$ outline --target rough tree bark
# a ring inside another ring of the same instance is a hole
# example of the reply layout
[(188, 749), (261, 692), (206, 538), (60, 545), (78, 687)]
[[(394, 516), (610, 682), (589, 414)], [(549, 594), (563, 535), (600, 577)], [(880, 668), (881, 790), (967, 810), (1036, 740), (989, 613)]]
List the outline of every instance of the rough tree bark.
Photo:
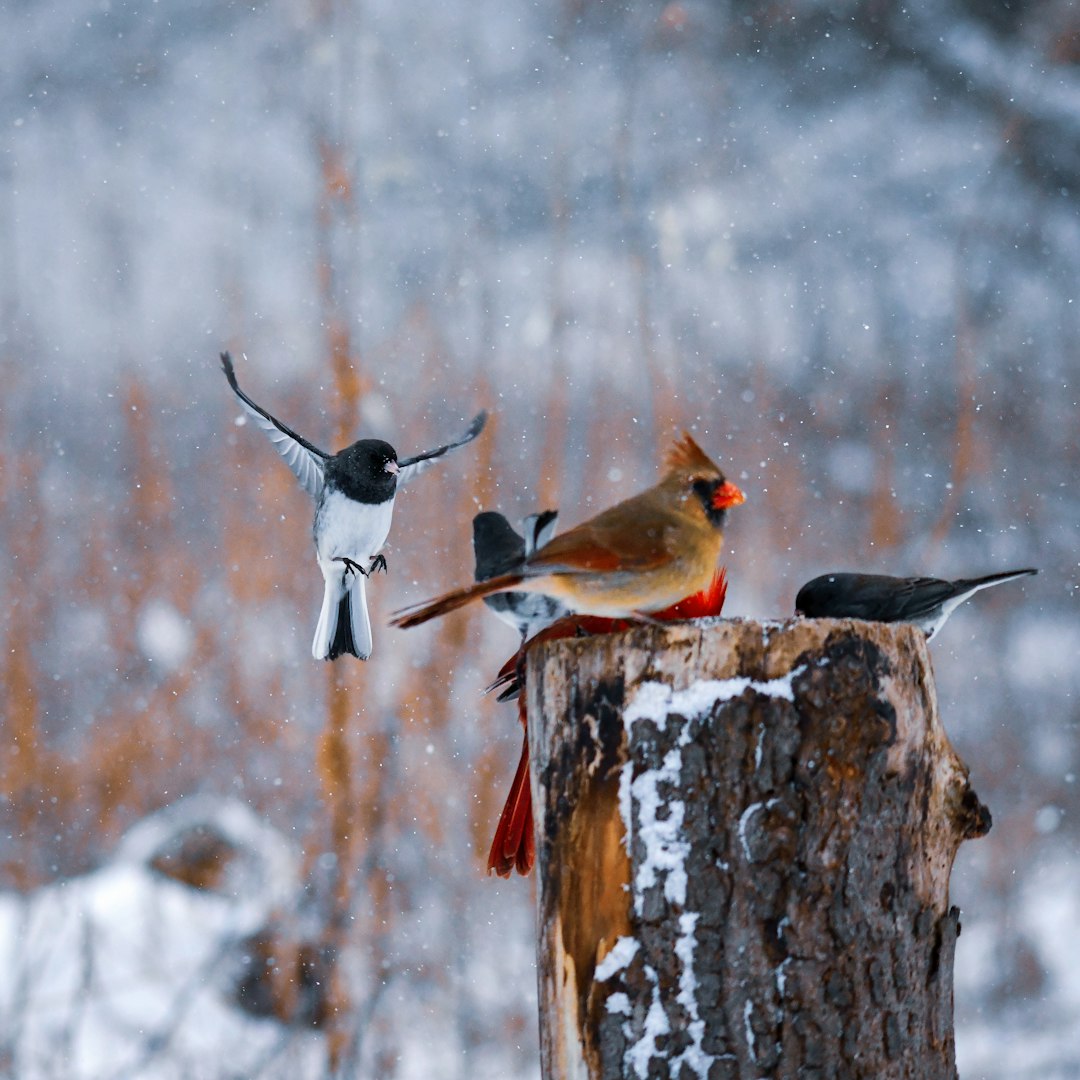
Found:
[(941, 726), (924, 635), (912, 627), (828, 620), (768, 624), (715, 620), (549, 644), (528, 655), (528, 706), (539, 877), (539, 965), (542, 1067), (546, 1080), (624, 1078), (955, 1078), (952, 1004), (953, 953), (960, 922), (948, 899), (949, 872), (961, 841), (986, 834), (991, 824)]

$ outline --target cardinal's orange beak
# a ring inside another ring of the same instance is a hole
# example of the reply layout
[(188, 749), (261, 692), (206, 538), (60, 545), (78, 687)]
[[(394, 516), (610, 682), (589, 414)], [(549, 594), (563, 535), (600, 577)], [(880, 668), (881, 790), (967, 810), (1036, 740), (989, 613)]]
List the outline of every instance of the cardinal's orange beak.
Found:
[(725, 481), (714, 493), (712, 500), (712, 507), (716, 510), (723, 510), (746, 502), (746, 496), (732, 481)]

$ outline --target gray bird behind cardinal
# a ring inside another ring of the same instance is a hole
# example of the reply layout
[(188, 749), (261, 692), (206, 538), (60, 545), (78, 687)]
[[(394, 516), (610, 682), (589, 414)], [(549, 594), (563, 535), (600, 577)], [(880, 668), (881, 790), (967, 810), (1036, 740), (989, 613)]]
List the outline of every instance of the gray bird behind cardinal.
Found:
[(378, 439), (361, 439), (334, 455), (321, 450), (268, 413), (239, 388), (231, 358), (227, 352), (221, 354), (221, 365), (231, 388), (257, 426), (268, 438), (315, 503), (313, 534), (317, 557), (324, 579), (324, 596), (312, 647), (313, 658), (333, 660), (346, 653), (366, 661), (372, 651), (372, 633), (366, 598), (366, 580), (376, 569), (386, 570), (386, 561), (381, 552), (391, 526), (395, 494), (445, 454), (474, 440), (484, 428), (486, 412), (479, 412), (460, 439), (400, 461), (392, 445)]
[[(475, 581), (484, 581), (516, 569), (534, 552), (549, 541), (554, 532), (558, 511), (548, 510), (527, 516), (523, 522), (524, 535), (519, 535), (501, 513), (490, 511), (477, 514), (473, 520), (473, 543), (475, 559)], [(563, 604), (543, 594), (521, 593), (498, 593), (484, 598), (484, 602), (495, 615), (519, 632), (523, 642), (571, 612)]]

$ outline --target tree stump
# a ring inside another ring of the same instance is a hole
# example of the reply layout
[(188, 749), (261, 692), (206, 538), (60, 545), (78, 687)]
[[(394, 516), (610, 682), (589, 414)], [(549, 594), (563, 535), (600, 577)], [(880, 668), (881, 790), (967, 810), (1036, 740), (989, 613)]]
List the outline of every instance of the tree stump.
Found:
[(959, 913), (948, 901), (949, 874), (961, 841), (986, 834), (991, 818), (968, 784), (968, 773), (942, 730), (925, 638), (915, 627), (844, 620), (800, 620), (779, 624), (710, 620), (550, 643), (529, 652), (527, 681), (539, 882), (539, 967), (542, 1071), (547, 1080), (630, 1078), (911, 1078), (956, 1078), (952, 1006), (953, 960)]

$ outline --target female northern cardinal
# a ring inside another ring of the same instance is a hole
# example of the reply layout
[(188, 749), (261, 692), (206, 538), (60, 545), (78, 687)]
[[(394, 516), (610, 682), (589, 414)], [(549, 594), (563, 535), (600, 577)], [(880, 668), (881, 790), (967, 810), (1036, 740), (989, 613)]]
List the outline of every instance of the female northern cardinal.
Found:
[(975, 578), (950, 581), (932, 578), (909, 578), (853, 573), (831, 573), (814, 578), (800, 589), (796, 599), (796, 614), (814, 618), (853, 618), (871, 621), (913, 623), (925, 632), (929, 641), (939, 631), (955, 608), (979, 590), (1038, 572), (1034, 569), (1022, 569)]
[[(535, 858), (535, 848), (529, 763), (528, 724), (526, 707), (524, 649), (535, 641), (547, 641), (585, 633), (594, 634), (614, 632), (629, 627), (629, 622), (588, 616), (569, 616), (552, 625), (535, 636), (504, 664), (496, 680), (489, 689), (503, 688), (498, 700), (518, 699), (519, 718), (524, 730), (522, 751), (514, 778), (497, 826), (489, 854), (488, 871), (508, 878), (515, 868), (523, 876), (530, 872)], [(715, 572), (708, 588), (652, 616), (656, 620), (665, 622), (720, 615), (726, 598), (726, 574), (723, 568)]]
[(634, 617), (658, 611), (708, 586), (722, 548), (723, 528), (727, 510), (746, 501), (743, 492), (725, 476), (686, 432), (667, 455), (667, 472), (658, 484), (546, 542), (513, 570), (397, 613), (390, 624), (408, 628), (455, 610), (475, 599), (503, 592), (538, 593), (554, 598), (574, 612), (616, 618)]

